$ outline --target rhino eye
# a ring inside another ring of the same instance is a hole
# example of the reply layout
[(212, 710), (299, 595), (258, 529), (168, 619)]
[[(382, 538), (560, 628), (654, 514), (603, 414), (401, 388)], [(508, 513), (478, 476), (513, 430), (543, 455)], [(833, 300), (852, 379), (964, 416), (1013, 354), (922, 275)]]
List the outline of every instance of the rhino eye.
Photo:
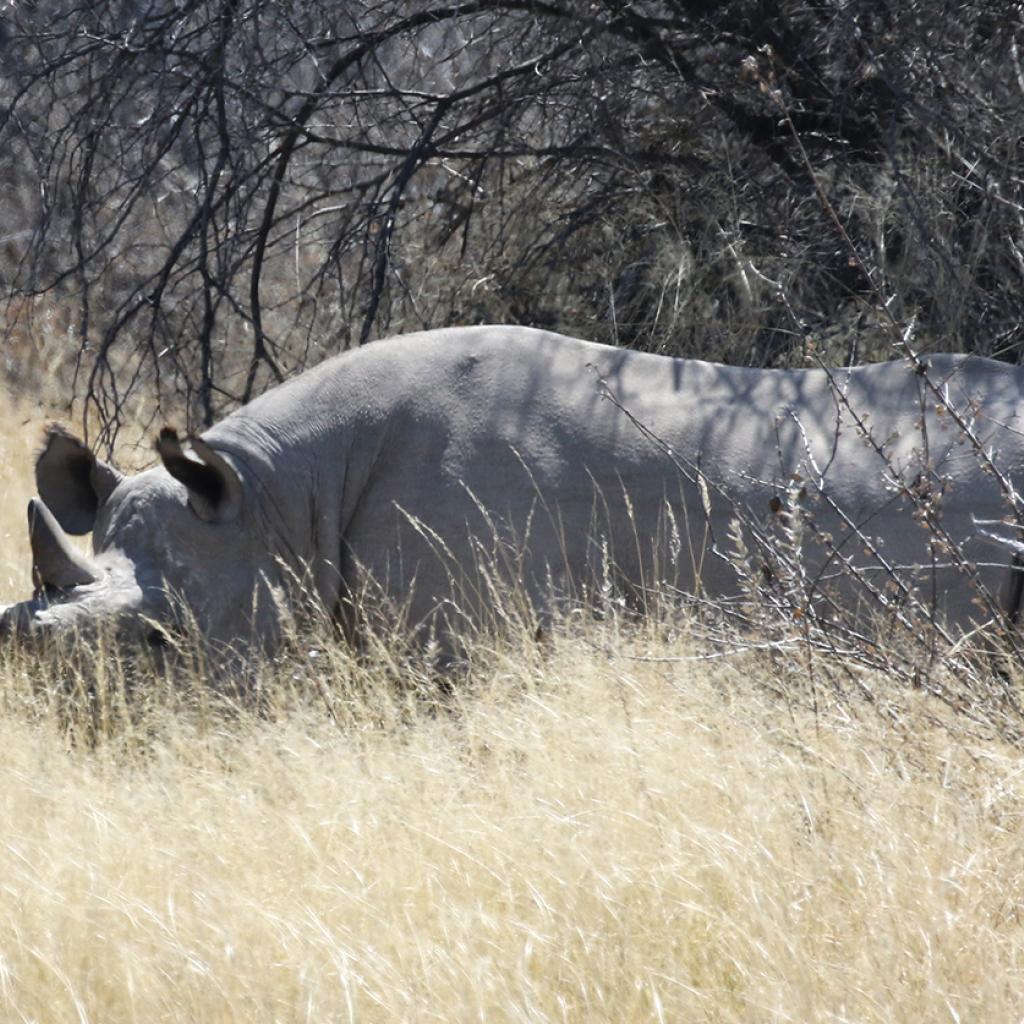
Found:
[(47, 606), (62, 603), (67, 600), (71, 593), (75, 588), (74, 587), (68, 588), (59, 587), (48, 583), (44, 583), (33, 588), (33, 600), (39, 601)]
[(152, 628), (148, 633), (146, 637), (146, 642), (149, 647), (156, 649), (162, 649), (167, 648), (170, 644), (170, 639), (168, 635), (164, 630), (157, 628)]

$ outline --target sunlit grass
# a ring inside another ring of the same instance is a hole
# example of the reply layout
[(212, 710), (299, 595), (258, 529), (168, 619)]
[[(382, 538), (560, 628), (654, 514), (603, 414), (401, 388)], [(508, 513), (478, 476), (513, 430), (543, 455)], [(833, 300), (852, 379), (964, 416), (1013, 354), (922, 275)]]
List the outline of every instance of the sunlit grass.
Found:
[[(0, 719), (0, 933), (3, 937), (0, 988), (10, 1019), (221, 1020), (1015, 1020), (1024, 1009), (1024, 931), (1017, 909), (1024, 894), (1024, 779), (1018, 752), (939, 720), (925, 698), (887, 720), (865, 705), (820, 697), (814, 714), (794, 675), (794, 700), (781, 700), (756, 680), (770, 665), (747, 657), (708, 667), (680, 639), (656, 638), (668, 663), (645, 660), (650, 638), (595, 645), (605, 626), (586, 635), (558, 636), (540, 658), (509, 641), (479, 656), (479, 672), (452, 696), (431, 697), (428, 679), (374, 683), (373, 668), (336, 649), (306, 648), (250, 681), (267, 695), (262, 702), (228, 701), (185, 685), (152, 692), (104, 733), (71, 729), (55, 708)], [(13, 659), (3, 680), (7, 698), (29, 685), (32, 668)]]
[(30, 586), (30, 557), (28, 543), (26, 511), (28, 500), (35, 492), (33, 467), (35, 455), (41, 443), (45, 415), (42, 409), (13, 398), (0, 389), (0, 528), (0, 604), (23, 598)]

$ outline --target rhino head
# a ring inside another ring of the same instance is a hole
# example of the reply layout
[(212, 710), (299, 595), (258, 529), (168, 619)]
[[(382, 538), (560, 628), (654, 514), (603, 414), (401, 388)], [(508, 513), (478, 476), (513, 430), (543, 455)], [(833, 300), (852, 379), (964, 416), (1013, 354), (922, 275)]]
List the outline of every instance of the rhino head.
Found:
[[(0, 632), (29, 640), (86, 632), (96, 627), (114, 628), (119, 638), (159, 645), (187, 624), (195, 625), (205, 640), (223, 644), (241, 640), (267, 644), (276, 637), (278, 616), (271, 582), (278, 568), (264, 537), (261, 544), (257, 511), (247, 499), (244, 479), (232, 461), (199, 438), (190, 438), (187, 454), (173, 429), (162, 430), (156, 445), (162, 465), (127, 477), (97, 458), (83, 443), (61, 429), (52, 428), (36, 465), (37, 498), (30, 500), (28, 511), (34, 592), (32, 598), (2, 610)], [(92, 532), (92, 556), (77, 551), (68, 536)]]

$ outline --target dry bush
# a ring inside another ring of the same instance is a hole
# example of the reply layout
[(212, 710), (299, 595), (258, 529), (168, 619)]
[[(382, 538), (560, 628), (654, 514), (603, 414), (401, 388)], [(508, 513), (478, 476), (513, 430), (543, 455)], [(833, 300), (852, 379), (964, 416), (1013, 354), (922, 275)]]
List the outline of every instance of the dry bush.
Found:
[[(132, 418), (131, 396), (140, 391), (206, 424), (273, 381), (344, 347), (409, 328), (488, 320), (523, 322), (651, 350), (760, 365), (791, 365), (817, 353), (833, 364), (887, 355), (907, 324), (917, 323), (920, 348), (975, 351), (1016, 359), (1020, 348), (1022, 252), (1021, 173), (1015, 118), (1024, 100), (1014, 4), (978, 0), (949, 10), (928, 0), (845, 5), (737, 0), (711, 5), (652, 0), (634, 3), (322, 3), (240, 8), (229, 0), (133, 5), (62, 0), (57, 6), (10, 5), (0, 25), (0, 131), (6, 188), (0, 198), (0, 289), (9, 296), (4, 333), (23, 349), (27, 303), (39, 323), (53, 318), (72, 390), (104, 445)], [(20, 357), (7, 370), (25, 376)]]

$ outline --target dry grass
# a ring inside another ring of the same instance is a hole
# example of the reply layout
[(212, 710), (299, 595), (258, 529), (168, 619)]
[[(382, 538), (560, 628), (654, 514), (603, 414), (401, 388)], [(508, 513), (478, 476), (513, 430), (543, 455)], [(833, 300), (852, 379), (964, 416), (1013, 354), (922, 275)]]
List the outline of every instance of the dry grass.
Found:
[(17, 400), (0, 387), (0, 493), (3, 497), (0, 507), (0, 604), (8, 603), (25, 597), (30, 588), (30, 558), (25, 509), (34, 492), (33, 464), (47, 417), (46, 409), (41, 405), (34, 406), (23, 400)]
[[(685, 638), (655, 623), (621, 629), (612, 621), (558, 633), (543, 652), (523, 637), (475, 648), (471, 679), (440, 703), (412, 665), (356, 662), (340, 647), (302, 645), (250, 682), (267, 696), (257, 707), (218, 699), (201, 679), (154, 680), (123, 710), (117, 669), (101, 663), (111, 683), (102, 727), (48, 688), (45, 668), (12, 655), (0, 668), (0, 1020), (156, 1021), (1012, 1021), (1024, 1015), (1024, 779), (1019, 752), (968, 727), (926, 698), (903, 697), (887, 712), (813, 688), (798, 664), (761, 654), (698, 661)], [(7, 496), (29, 488), (30, 440), (4, 440)], [(23, 532), (21, 493), (3, 508), (4, 538)], [(879, 696), (889, 683), (864, 677)]]
[(0, 857), (1, 992), (11, 1019), (154, 1021), (429, 1020), (1017, 1020), (1024, 1008), (1024, 950), (1021, 920), (1024, 784), (1017, 752), (906, 717), (896, 727), (836, 705), (816, 714), (778, 701), (750, 681), (751, 663), (710, 672), (703, 663), (657, 666), (565, 638), (542, 663), (497, 656), (453, 708), (433, 713), (383, 690), (347, 685), (354, 667), (322, 651), (343, 718), (337, 726), (319, 702), (291, 697), (259, 715), (152, 710), (145, 742), (115, 738), (86, 750), (70, 745), (55, 716), (6, 716), (0, 724), (0, 807), (5, 825)]

